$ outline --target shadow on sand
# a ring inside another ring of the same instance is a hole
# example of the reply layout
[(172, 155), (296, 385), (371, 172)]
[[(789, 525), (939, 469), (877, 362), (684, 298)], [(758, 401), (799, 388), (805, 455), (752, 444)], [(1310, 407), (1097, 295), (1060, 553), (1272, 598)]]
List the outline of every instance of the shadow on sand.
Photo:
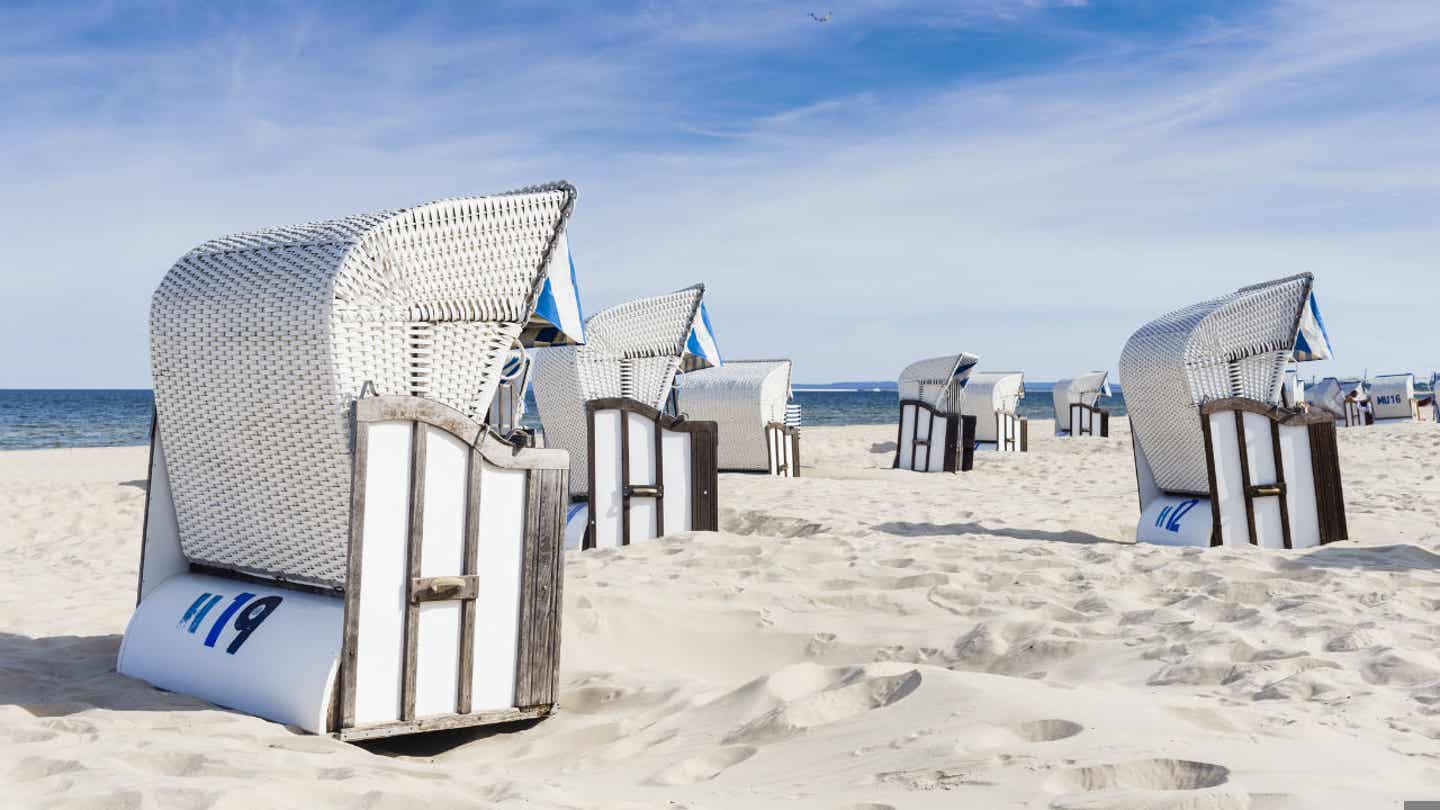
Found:
[(1382, 546), (1357, 546), (1347, 547), (1325, 546), (1285, 561), (1282, 566), (1361, 569), (1396, 572), (1407, 571), (1431, 571), (1440, 570), (1440, 555), (1413, 545), (1397, 544)]
[(985, 534), (1017, 539), (1084, 544), (1111, 544), (1124, 545), (1128, 544), (1080, 531), (1049, 531), (1033, 529), (990, 528), (978, 523), (960, 523), (942, 524), (893, 521), (874, 525), (873, 529), (894, 535), (914, 537), (923, 536), (976, 534)]

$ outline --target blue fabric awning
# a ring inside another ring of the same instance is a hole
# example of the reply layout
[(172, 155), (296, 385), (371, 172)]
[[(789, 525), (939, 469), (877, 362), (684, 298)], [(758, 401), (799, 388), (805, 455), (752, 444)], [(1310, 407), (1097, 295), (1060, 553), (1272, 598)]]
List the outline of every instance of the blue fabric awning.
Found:
[(545, 279), (535, 310), (520, 336), (521, 343), (528, 348), (584, 344), (585, 340), (584, 323), (574, 265), (566, 234), (561, 232), (549, 262)]
[(1312, 291), (1301, 314), (1293, 352), (1294, 359), (1299, 362), (1329, 359), (1333, 358), (1333, 351), (1319, 311), (1316, 299)]
[(723, 363), (705, 305), (701, 302), (697, 314), (686, 342), (684, 355), (682, 359), (682, 370), (691, 371), (724, 365)]

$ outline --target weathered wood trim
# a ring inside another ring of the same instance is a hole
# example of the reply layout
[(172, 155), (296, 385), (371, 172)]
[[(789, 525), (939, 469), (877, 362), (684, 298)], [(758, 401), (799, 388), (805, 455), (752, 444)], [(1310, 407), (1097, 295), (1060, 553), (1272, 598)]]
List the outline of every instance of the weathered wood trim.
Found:
[[(1221, 519), (1219, 501), (1217, 494), (1217, 486), (1214, 448), (1209, 417), (1203, 413), (1200, 419), (1206, 456), (1208, 491), (1207, 497), (1211, 506), (1212, 516), (1212, 529), (1210, 543), (1211, 548), (1223, 545), (1223, 538), (1221, 530)], [(1134, 434), (1133, 422), (1132, 424), (1132, 442)]]
[[(466, 506), (465, 533), (463, 549), (462, 573), (477, 580), (476, 591), (478, 595), (478, 558), (479, 546), (481, 490), (484, 465), (484, 457), (477, 447), (469, 453)], [(477, 620), (475, 603), (472, 598), (461, 603), (461, 633), (457, 679), (457, 714), (467, 714), (472, 710), (473, 688), (474, 646)]]
[(525, 708), (515, 708), (460, 715), (446, 715), (355, 727), (342, 728), (336, 736), (341, 740), (350, 742), (434, 731), (448, 730), (542, 718), (550, 714), (554, 706), (547, 705)]
[(656, 537), (665, 536), (664, 515), (664, 444), (662, 440), (663, 430), (657, 421), (654, 425), (652, 440), (654, 444), (655, 458), (655, 482), (653, 496), (655, 500), (656, 528)]
[[(1069, 406), (1069, 435), (1074, 436), (1095, 436), (1097, 421), (1099, 425), (1099, 437), (1109, 437), (1109, 419), (1110, 415), (1107, 410), (1081, 402), (1071, 402)], [(1076, 410), (1089, 414), (1088, 427), (1082, 427), (1077, 430), (1075, 425), (1084, 423), (1084, 419), (1077, 419)]]
[(586, 407), (587, 423), (587, 468), (588, 472), (586, 501), (589, 505), (586, 511), (587, 519), (587, 527), (581, 543), (582, 550), (595, 549), (597, 542), (597, 518), (594, 506), (596, 502), (595, 495), (596, 466), (595, 427), (595, 409)]
[(344, 595), (344, 624), (340, 670), (341, 707), (340, 726), (345, 729), (355, 725), (356, 701), (359, 602), (362, 578), (362, 553), (366, 496), (366, 478), (368, 471), (368, 425), (359, 419), (357, 414), (353, 421), (354, 429), (354, 456), (353, 461), (349, 542), (347, 554), (347, 572)]
[(1282, 530), (1282, 542), (1285, 549), (1292, 549), (1292, 538), (1288, 506), (1287, 485), (1283, 460), (1280, 435), (1280, 425), (1274, 421), (1270, 422), (1276, 482), (1278, 490), (1275, 494), (1279, 497), (1279, 506)]
[[(899, 468), (903, 435), (903, 417), (906, 406), (914, 406), (915, 412), (912, 421), (912, 454), (910, 467), (904, 468), (913, 471), (928, 471), (931, 455), (934, 448), (933, 436), (934, 422), (938, 417), (944, 420), (946, 435), (944, 446), (940, 448), (942, 454), (942, 470), (946, 472), (968, 471), (973, 464), (974, 434), (975, 417), (966, 417), (941, 411), (920, 400), (907, 399), (900, 401), (900, 425), (897, 429), (897, 448), (893, 468)], [(918, 427), (922, 419), (929, 420), (930, 429), (925, 439), (919, 439)], [(921, 446), (925, 446), (925, 458), (923, 462), (916, 461), (915, 456)]]
[(691, 431), (691, 459), (692, 531), (719, 531), (718, 482), (718, 423), (711, 421), (689, 423), (699, 428)]
[(404, 628), (404, 658), (401, 681), (401, 720), (413, 720), (415, 715), (419, 608), (413, 588), (420, 575), (423, 538), (424, 508), (428, 437), (428, 422), (416, 421), (412, 432), (408, 535), (407, 546), (406, 614)]
[[(767, 453), (785, 456), (783, 443), (788, 442), (790, 446), (790, 462), (777, 462), (775, 475), (783, 475), (787, 474), (791, 477), (799, 477), (799, 469), (798, 458), (800, 438), (800, 433), (797, 427), (778, 422), (767, 422), (764, 427), (767, 449)], [(898, 464), (898, 446), (895, 464)], [(778, 448), (772, 441), (779, 444)], [(767, 458), (767, 473), (769, 463)]]
[[(905, 406), (913, 400), (901, 400), (899, 418), (897, 422), (897, 429), (896, 450), (894, 459), (892, 463), (892, 469), (899, 469), (900, 456), (903, 445), (903, 418)], [(913, 454), (912, 456), (912, 468), (913, 466)], [(916, 415), (918, 416), (918, 410)]]
[[(629, 413), (636, 413), (656, 423), (655, 433), (657, 464), (657, 473), (663, 469), (660, 457), (663, 452), (662, 429), (691, 435), (691, 487), (692, 525), (678, 530), (718, 531), (718, 424), (712, 421), (689, 420), (664, 413), (636, 400), (625, 398), (602, 398), (586, 402), (590, 473), (588, 501), (595, 504), (594, 449), (594, 415), (601, 410), (615, 410), (621, 413), (621, 434), (620, 439), (622, 490), (622, 545), (629, 545), (631, 538), (629, 515), (630, 497), (657, 497), (657, 510), (663, 507), (664, 482), (658, 480), (653, 484), (630, 484), (629, 431)], [(593, 508), (589, 515), (589, 526), (583, 548), (593, 548), (596, 517)], [(657, 522), (657, 528), (663, 525), (663, 518)]]
[(484, 430), (484, 426), (460, 412), (433, 399), (409, 395), (403, 396), (376, 396), (357, 399), (355, 403), (355, 417), (358, 422), (367, 423), (382, 421), (410, 421), (428, 424), (446, 431), (472, 446)]
[(1241, 411), (1259, 414), (1284, 426), (1304, 425), (1327, 421), (1333, 421), (1333, 417), (1320, 410), (1290, 409), (1272, 405), (1245, 398), (1234, 397), (1206, 401), (1200, 408), (1200, 414), (1204, 416), (1223, 411)]
[(515, 680), (515, 700), (518, 707), (550, 706), (557, 696), (560, 646), (560, 625), (562, 609), (564, 521), (568, 472), (558, 470), (545, 470), (533, 473), (528, 482), (524, 548), (522, 560), (521, 605)]
[(619, 442), (621, 466), (620, 482), (621, 486), (621, 546), (629, 546), (631, 538), (630, 503), (631, 499), (630, 488), (630, 468), (629, 419), (629, 411), (625, 408), (620, 406), (620, 437)]
[[(1247, 440), (1243, 412), (1235, 409), (1234, 416), (1236, 426), (1242, 485), (1249, 539), (1250, 545), (1258, 545), (1252, 488), (1252, 481), (1250, 473)], [(1212, 502), (1217, 500), (1212, 487)]]
[(957, 471), (967, 472), (973, 470), (975, 449), (976, 417), (961, 415), (959, 419), (961, 440), (959, 451), (960, 457)]
[(1335, 421), (1331, 420), (1313, 423), (1308, 426), (1313, 480), (1316, 490), (1316, 502), (1321, 544), (1349, 539), (1339, 462)]

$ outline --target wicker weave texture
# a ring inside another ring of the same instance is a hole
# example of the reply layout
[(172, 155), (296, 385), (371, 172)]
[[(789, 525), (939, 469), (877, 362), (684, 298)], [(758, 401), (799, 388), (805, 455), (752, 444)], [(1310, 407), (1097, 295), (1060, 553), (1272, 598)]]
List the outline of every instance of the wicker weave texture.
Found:
[(680, 400), (680, 408), (688, 419), (715, 421), (718, 426), (718, 467), (724, 470), (769, 470), (769, 448), (765, 431), (766, 423), (784, 423), (790, 394), (792, 365), (790, 360), (727, 360), (723, 366), (684, 374)]
[(584, 346), (540, 349), (535, 352), (533, 387), (547, 446), (568, 450), (571, 463), (570, 483), (572, 495), (588, 493), (588, 428), (584, 403), (599, 398), (626, 397), (661, 410), (673, 385), (703, 297), (704, 285), (695, 285), (675, 292), (631, 301), (597, 312), (585, 321), (587, 342)]
[(1060, 380), (1055, 383), (1052, 393), (1052, 404), (1054, 410), (1057, 430), (1069, 424), (1071, 403), (1078, 403), (1094, 407), (1103, 394), (1108, 371), (1096, 371), (1069, 378)]
[(1119, 369), (1132, 429), (1162, 491), (1208, 495), (1207, 469), (1198, 407), (1211, 398), (1242, 397), (1278, 405), (1283, 375), (1293, 348), (1301, 309), (1307, 301), (1312, 282), (1311, 274), (1302, 274), (1251, 287), (1171, 312), (1139, 329), (1122, 350)]
[(151, 300), (151, 357), (159, 428), (162, 432), (184, 554), (194, 562), (321, 586), (343, 588), (347, 553), (352, 442), (349, 408), (367, 381), (383, 394), (422, 394), (476, 417), (483, 415), (496, 386), (501, 364), (539, 295), (546, 261), (574, 203), (574, 188), (561, 183), (481, 198), (445, 200), (408, 209), (235, 235), (208, 242), (186, 254), (168, 272)]
[(912, 363), (903, 370), (898, 378), (899, 398), (903, 400), (917, 400), (946, 413), (960, 413), (964, 396), (964, 389), (970, 375), (967, 370), (956, 375), (957, 369), (973, 369), (979, 358), (975, 354), (963, 353), (930, 358)]

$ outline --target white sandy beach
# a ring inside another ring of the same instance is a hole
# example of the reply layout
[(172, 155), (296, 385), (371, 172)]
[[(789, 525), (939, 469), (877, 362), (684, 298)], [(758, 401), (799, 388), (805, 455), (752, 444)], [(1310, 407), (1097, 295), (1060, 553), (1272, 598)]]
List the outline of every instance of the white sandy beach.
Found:
[(536, 726), (405, 739), (361, 747), (305, 735), (117, 676), (114, 658), (135, 598), (146, 448), (8, 452), (0, 462), (0, 806), (112, 808), (695, 808), (1398, 808), (1401, 799), (1440, 799), (1440, 485), (1433, 472), (1440, 432), (1431, 422), (1339, 431), (1351, 541), (1308, 552), (1142, 548), (1131, 543), (1137, 506), (1128, 428), (1121, 418), (1110, 440), (1054, 440), (1048, 422), (1032, 422), (1029, 455), (979, 455), (972, 474), (926, 475), (890, 470), (894, 427), (805, 428), (803, 479), (722, 475), (722, 533), (681, 535), (619, 551), (569, 553), (566, 574), (561, 712)]

